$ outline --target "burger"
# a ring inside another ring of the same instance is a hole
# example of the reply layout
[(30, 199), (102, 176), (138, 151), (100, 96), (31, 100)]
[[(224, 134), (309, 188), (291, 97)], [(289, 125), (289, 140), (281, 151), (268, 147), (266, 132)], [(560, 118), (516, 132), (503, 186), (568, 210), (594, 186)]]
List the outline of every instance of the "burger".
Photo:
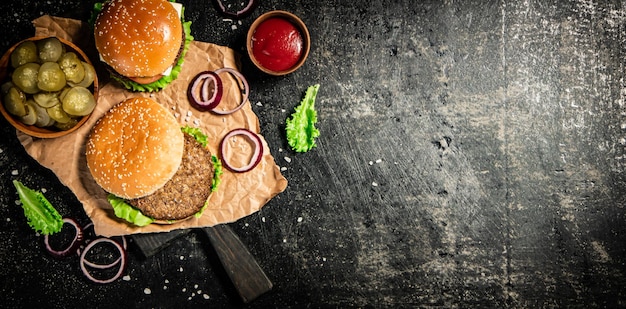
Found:
[(100, 5), (95, 7), (94, 36), (95, 43), (100, 59), (111, 74), (111, 77), (119, 82), (126, 88), (133, 91), (157, 91), (165, 87), (178, 77), (180, 72), (184, 57), (193, 38), (191, 34), (191, 21), (184, 22), (184, 9), (181, 4), (164, 0), (109, 0)]
[(170, 223), (200, 215), (205, 207), (210, 194), (217, 189), (222, 171), (220, 162), (207, 147), (208, 137), (197, 128), (181, 127), (169, 110), (150, 98), (139, 97), (128, 99), (112, 107), (93, 127), (86, 141), (86, 159), (88, 168), (96, 183), (109, 193), (108, 198), (117, 216), (139, 226), (143, 226), (152, 223)]

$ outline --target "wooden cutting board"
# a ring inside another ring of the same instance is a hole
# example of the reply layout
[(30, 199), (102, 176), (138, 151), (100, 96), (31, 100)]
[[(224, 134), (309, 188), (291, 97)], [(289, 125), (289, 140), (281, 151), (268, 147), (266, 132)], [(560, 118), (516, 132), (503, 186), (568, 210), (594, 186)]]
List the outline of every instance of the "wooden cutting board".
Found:
[[(202, 228), (201, 230), (208, 236), (213, 247), (227, 273), (237, 290), (244, 303), (248, 303), (272, 289), (273, 285), (250, 252), (228, 225), (222, 224), (212, 227)], [(148, 258), (165, 248), (178, 238), (185, 235), (192, 230), (187, 229), (161, 233), (139, 234), (132, 235), (133, 241), (139, 248), (145, 257)]]

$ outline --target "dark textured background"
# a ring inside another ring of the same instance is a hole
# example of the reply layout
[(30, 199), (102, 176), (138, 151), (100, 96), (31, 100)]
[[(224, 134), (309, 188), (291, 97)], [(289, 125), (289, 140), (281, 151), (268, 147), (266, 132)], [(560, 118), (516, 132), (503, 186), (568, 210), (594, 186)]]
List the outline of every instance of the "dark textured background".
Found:
[[(311, 55), (302, 69), (284, 78), (268, 77), (251, 68), (244, 56), (243, 70), (251, 83), (251, 101), (274, 157), (289, 182), (288, 188), (258, 212), (231, 225), (274, 283), (274, 289), (247, 306), (243, 306), (203, 233), (191, 232), (151, 258), (145, 258), (130, 244), (128, 279), (102, 286), (90, 283), (81, 275), (76, 258), (55, 261), (43, 252), (40, 238), (27, 227), (11, 182), (15, 178), (34, 188), (46, 188), (46, 195), (63, 215), (77, 217), (82, 224), (88, 220), (76, 198), (49, 172), (26, 155), (6, 121), (0, 121), (0, 293), (3, 297), (0, 307), (257, 307), (380, 307), (611, 308), (626, 307), (626, 221), (625, 201), (626, 89), (626, 2), (622, 0), (522, 1), (263, 1), (252, 16), (234, 23), (219, 16), (210, 1), (183, 1), (196, 40), (226, 45), (243, 53), (246, 29), (259, 14), (276, 8), (293, 12), (304, 20), (312, 35)], [(1, 51), (34, 33), (29, 21), (43, 14), (87, 20), (92, 1), (65, 0), (1, 2)], [(298, 103), (307, 86), (321, 83), (317, 104), (320, 134), (317, 148), (303, 155), (289, 151), (284, 136), (284, 121)]]

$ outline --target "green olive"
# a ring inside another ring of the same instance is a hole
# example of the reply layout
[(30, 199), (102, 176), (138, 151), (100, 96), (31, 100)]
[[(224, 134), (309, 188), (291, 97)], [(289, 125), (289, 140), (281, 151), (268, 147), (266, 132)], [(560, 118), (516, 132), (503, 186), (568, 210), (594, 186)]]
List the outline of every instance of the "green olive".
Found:
[(39, 89), (37, 85), (38, 79), (38, 73), (40, 66), (39, 64), (30, 62), (22, 65), (15, 69), (12, 75), (12, 82), (21, 90), (28, 94), (33, 94), (39, 92)]
[(76, 118), (70, 118), (68, 122), (64, 123), (55, 122), (54, 125), (57, 128), (61, 130), (68, 130), (75, 126), (78, 122), (79, 120)]
[(37, 85), (40, 90), (53, 92), (62, 90), (66, 84), (66, 77), (64, 73), (56, 62), (44, 62), (40, 67), (38, 75), (38, 81)]
[(84, 116), (90, 114), (94, 109), (96, 105), (95, 99), (93, 95), (87, 88), (78, 86), (77, 87), (71, 88), (63, 98), (62, 103), (63, 109), (67, 114), (75, 116)]
[(52, 107), (48, 108), (47, 107), (47, 112), (51, 118), (55, 120), (58, 123), (66, 123), (70, 121), (71, 119), (69, 115), (64, 111), (61, 104), (59, 104)]
[(45, 39), (39, 40), (36, 44), (38, 52), (38, 56), (41, 62), (57, 62), (65, 51), (65, 47), (58, 38), (54, 37), (50, 37)]
[(11, 114), (20, 117), (27, 115), (27, 110), (25, 106), (26, 99), (26, 95), (16, 87), (11, 87), (8, 91), (4, 98), (4, 106), (7, 111)]
[(14, 68), (18, 68), (18, 67), (27, 63), (36, 62), (38, 61), (38, 56), (36, 44), (32, 41), (24, 41), (17, 46), (11, 54), (10, 59), (11, 57), (11, 64)]
[(33, 95), (33, 98), (36, 103), (40, 106), (46, 108), (48, 108), (58, 104), (60, 104), (59, 96), (59, 92), (40, 92), (38, 93)]
[(26, 115), (25, 115), (20, 118), (23, 123), (27, 125), (33, 125), (36, 123), (37, 119), (37, 113), (35, 107), (31, 104), (25, 104), (27, 111)]
[(82, 81), (85, 74), (85, 70), (80, 60), (77, 55), (73, 52), (67, 52), (61, 56), (61, 57), (58, 61), (59, 66), (65, 74), (67, 80), (74, 83), (78, 83)]
[(75, 86), (79, 86), (87, 88), (93, 84), (96, 74), (96, 72), (93, 66), (87, 62), (81, 61), (82, 64), (85, 72), (83, 80), (78, 83), (76, 83), (69, 81), (68, 84), (73, 87)]

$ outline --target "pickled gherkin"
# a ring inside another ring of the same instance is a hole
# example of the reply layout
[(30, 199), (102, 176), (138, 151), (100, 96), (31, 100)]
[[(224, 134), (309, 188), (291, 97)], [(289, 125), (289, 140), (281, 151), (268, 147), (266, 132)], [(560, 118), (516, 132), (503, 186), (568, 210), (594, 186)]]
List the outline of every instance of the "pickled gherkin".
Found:
[(56, 91), (60, 91), (66, 84), (66, 76), (59, 66), (56, 62), (44, 62), (40, 67), (38, 74), (38, 79), (37, 86), (40, 90), (52, 92)]
[(29, 125), (33, 125), (36, 123), (37, 119), (37, 114), (34, 106), (30, 104), (25, 104), (26, 110), (27, 108), (27, 112), (23, 117), (22, 115), (21, 120), (24, 124)]
[(59, 104), (52, 107), (48, 108), (47, 107), (47, 111), (48, 115), (58, 123), (65, 123), (70, 122), (71, 118), (63, 109), (61, 104)]
[(39, 40), (36, 44), (40, 61), (45, 62), (57, 62), (61, 57), (65, 50), (64, 46), (58, 38), (54, 37), (50, 37), (45, 39)]
[(95, 69), (86, 58), (80, 58), (78, 51), (67, 49), (66, 45), (58, 37), (49, 37), (42, 39), (24, 41), (15, 47), (9, 58), (9, 74), (6, 80), (0, 81), (0, 99), (5, 110), (26, 125), (50, 128), (54, 130), (67, 130), (73, 128), (83, 117), (92, 113), (96, 105), (94, 93), (90, 90), (97, 78)]
[(26, 99), (25, 94), (15, 87), (10, 87), (3, 99), (5, 109), (11, 114), (20, 117), (27, 115), (27, 110), (25, 105)]
[(27, 63), (20, 66), (13, 72), (12, 77), (12, 81), (19, 89), (28, 94), (33, 94), (39, 92), (39, 89), (37, 85), (38, 81), (38, 73), (40, 66), (39, 64), (30, 62), (32, 63)]
[(85, 72), (83, 80), (78, 83), (73, 83), (75, 82), (68, 81), (68, 85), (73, 86), (71, 87), (79, 86), (87, 88), (88, 87), (92, 85), (94, 81), (96, 76), (96, 72), (94, 67), (90, 64), (84, 61), (81, 61), (82, 64)]
[(33, 98), (36, 103), (40, 106), (46, 108), (48, 108), (58, 104), (60, 104), (59, 96), (59, 92), (40, 92), (38, 93), (33, 95)]
[(70, 89), (67, 93), (62, 100), (62, 106), (64, 111), (69, 114), (75, 116), (83, 116), (87, 115), (91, 113), (95, 107), (96, 103), (95, 99), (93, 95), (87, 88), (78, 86)]
[(10, 59), (11, 57), (11, 64), (13, 68), (17, 68), (22, 65), (33, 62), (38, 62), (38, 57), (37, 48), (35, 43), (31, 41), (25, 41), (16, 47), (16, 48), (11, 54)]
[(85, 75), (85, 71), (81, 61), (74, 52), (67, 52), (61, 56), (61, 57), (58, 61), (59, 66), (65, 74), (67, 80), (74, 83), (78, 83), (82, 81)]

